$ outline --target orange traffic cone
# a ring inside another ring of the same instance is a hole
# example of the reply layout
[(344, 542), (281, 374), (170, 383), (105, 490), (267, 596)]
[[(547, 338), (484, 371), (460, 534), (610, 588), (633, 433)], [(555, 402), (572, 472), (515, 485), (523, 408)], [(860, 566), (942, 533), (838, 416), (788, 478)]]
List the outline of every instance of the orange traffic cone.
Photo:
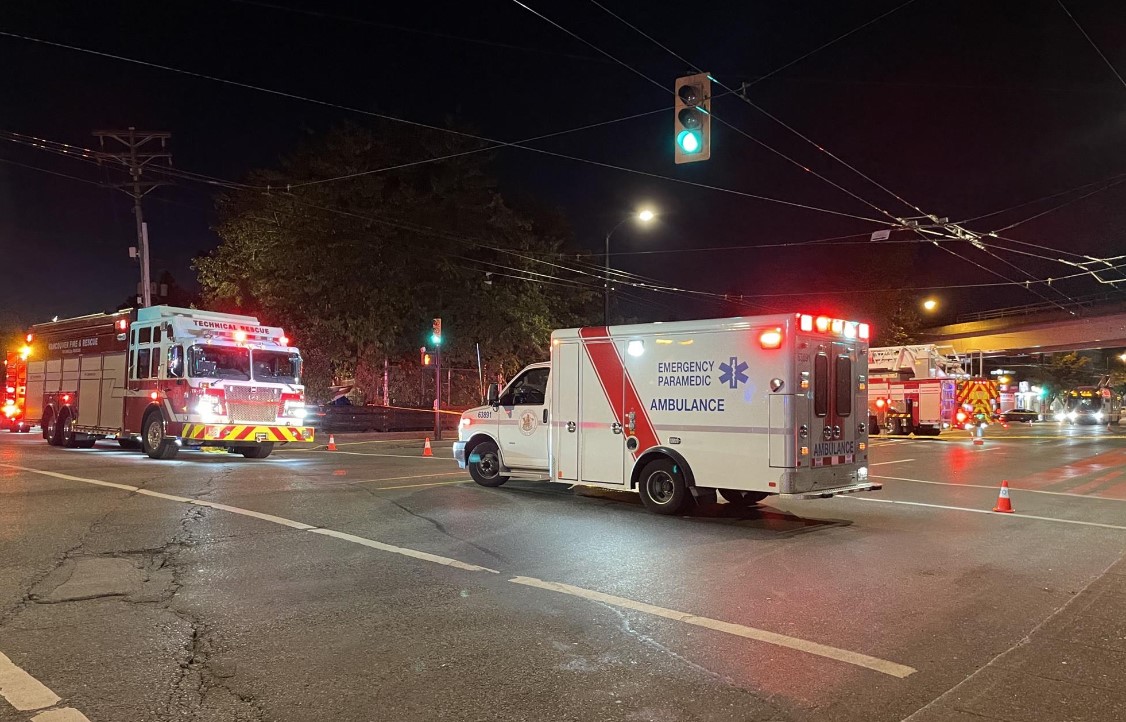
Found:
[(1009, 486), (1007, 480), (1003, 480), (1000, 489), (997, 505), (993, 510), (994, 512), (1011, 513), (1015, 512), (1011, 504), (1009, 490)]
[(433, 455), (430, 438), (426, 437), (422, 456), (427, 457), (432, 457)]
[(337, 451), (337, 447), (335, 443), (334, 437), (331, 433), (329, 439), (327, 450), (330, 451)]

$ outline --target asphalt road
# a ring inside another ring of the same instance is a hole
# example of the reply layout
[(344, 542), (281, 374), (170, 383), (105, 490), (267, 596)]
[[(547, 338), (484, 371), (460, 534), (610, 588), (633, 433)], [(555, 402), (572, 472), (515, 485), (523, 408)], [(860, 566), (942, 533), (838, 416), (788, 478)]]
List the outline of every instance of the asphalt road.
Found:
[[(496, 490), (478, 487), (450, 460), (448, 442), (424, 459), (418, 439), (338, 438), (339, 451), (281, 450), (265, 461), (191, 451), (164, 463), (104, 443), (91, 450), (51, 449), (35, 435), (0, 434), (0, 721), (272, 720), (300, 722), (394, 720), (979, 720), (1126, 720), (1126, 435), (1104, 429), (1038, 424), (991, 430), (981, 447), (961, 433), (934, 440), (872, 440), (872, 472), (886, 483), (881, 492), (817, 501), (769, 501), (747, 513), (717, 504), (674, 519), (649, 515), (633, 495), (572, 490), (558, 484), (512, 482)], [(1015, 515), (992, 513), (1003, 478), (1010, 482)]]

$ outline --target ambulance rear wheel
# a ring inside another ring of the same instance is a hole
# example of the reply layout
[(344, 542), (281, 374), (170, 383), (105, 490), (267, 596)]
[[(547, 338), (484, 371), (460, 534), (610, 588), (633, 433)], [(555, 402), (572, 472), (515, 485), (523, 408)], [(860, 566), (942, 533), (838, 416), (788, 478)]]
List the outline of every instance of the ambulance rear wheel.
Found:
[(150, 458), (166, 460), (174, 458), (178, 452), (178, 448), (174, 442), (164, 439), (164, 422), (160, 411), (151, 411), (143, 423), (142, 442), (142, 449)]
[(764, 500), (769, 495), (765, 492), (761, 492), (727, 489), (720, 488), (717, 492), (730, 504), (738, 508), (747, 508), (756, 504)]
[(681, 469), (671, 459), (661, 458), (651, 462), (644, 467), (639, 479), (638, 490), (644, 505), (649, 511), (664, 515), (670, 515), (679, 513), (691, 497)]
[(500, 487), (510, 478), (501, 474), (501, 465), (498, 447), (492, 441), (482, 441), (471, 448), (469, 452), (469, 459), (468, 468), (471, 476), (477, 484), (487, 487)]

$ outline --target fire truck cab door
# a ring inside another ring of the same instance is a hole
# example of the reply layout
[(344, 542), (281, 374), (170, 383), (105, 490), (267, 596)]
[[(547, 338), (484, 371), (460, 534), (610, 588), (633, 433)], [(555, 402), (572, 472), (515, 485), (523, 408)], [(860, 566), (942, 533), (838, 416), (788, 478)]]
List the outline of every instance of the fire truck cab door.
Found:
[(540, 470), (546, 471), (548, 467), (549, 420), (547, 416), (550, 367), (536, 367), (525, 370), (508, 386), (498, 400), (500, 405), (498, 434), (502, 461), (509, 469)]

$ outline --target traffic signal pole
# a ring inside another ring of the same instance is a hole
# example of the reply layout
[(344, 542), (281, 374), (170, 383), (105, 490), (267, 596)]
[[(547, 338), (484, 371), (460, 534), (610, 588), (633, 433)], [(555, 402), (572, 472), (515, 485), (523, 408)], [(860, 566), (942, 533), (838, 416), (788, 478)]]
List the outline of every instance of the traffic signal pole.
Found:
[(435, 350), (435, 389), (434, 412), (434, 430), (433, 435), (435, 441), (441, 441), (441, 384), (441, 347), (439, 343)]

